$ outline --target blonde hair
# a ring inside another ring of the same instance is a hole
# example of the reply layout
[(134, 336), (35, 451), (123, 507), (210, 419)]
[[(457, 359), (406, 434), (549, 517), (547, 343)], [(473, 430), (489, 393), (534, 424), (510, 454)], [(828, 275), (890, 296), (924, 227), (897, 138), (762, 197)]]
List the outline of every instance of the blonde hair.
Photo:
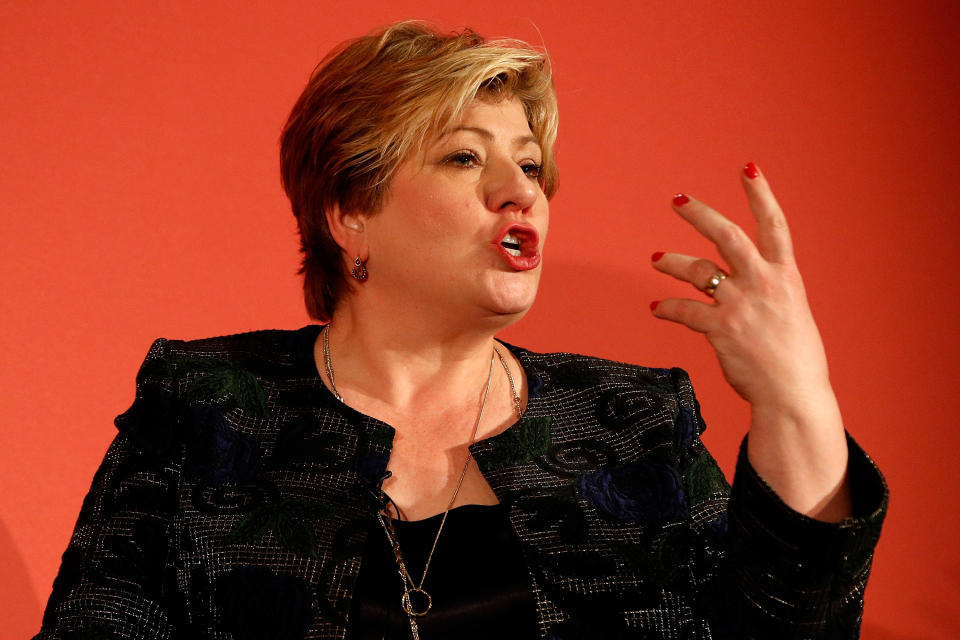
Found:
[(424, 144), (450, 126), (476, 98), (494, 101), (513, 97), (521, 101), (530, 127), (544, 154), (539, 182), (548, 199), (558, 188), (558, 176), (553, 151), (559, 121), (548, 56), (515, 39), (487, 41), (470, 29), (446, 35), (420, 22), (401, 22), (378, 32), (343, 43), (328, 54), (315, 69), (291, 113), (281, 136), (281, 177), (300, 231), (305, 302), (311, 318), (328, 320), (347, 286), (347, 275), (340, 248), (330, 235), (325, 213), (336, 205), (343, 211), (373, 215), (379, 211), (395, 171)]

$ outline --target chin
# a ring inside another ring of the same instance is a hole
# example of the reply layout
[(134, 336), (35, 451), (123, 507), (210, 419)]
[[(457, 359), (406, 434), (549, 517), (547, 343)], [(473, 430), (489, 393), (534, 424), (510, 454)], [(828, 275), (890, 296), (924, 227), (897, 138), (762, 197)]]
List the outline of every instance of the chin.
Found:
[(528, 282), (519, 283), (515, 282), (503, 284), (490, 293), (487, 302), (484, 306), (495, 315), (510, 318), (515, 322), (524, 316), (532, 307), (536, 299), (538, 282)]
[(505, 319), (512, 323), (518, 321), (532, 308), (532, 304), (528, 304), (524, 305), (499, 305), (489, 308), (489, 311), (497, 317)]

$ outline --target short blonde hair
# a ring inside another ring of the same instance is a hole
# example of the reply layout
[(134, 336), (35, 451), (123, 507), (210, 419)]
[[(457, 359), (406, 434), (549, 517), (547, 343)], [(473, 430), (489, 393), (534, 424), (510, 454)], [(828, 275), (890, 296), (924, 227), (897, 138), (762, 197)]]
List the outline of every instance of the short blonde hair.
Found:
[(281, 176), (300, 231), (305, 300), (309, 316), (322, 321), (328, 320), (348, 285), (340, 248), (330, 235), (325, 213), (336, 205), (343, 211), (373, 215), (379, 211), (397, 168), (427, 141), (449, 127), (476, 98), (495, 100), (515, 97), (522, 103), (529, 125), (543, 152), (543, 162), (539, 182), (548, 199), (558, 190), (558, 175), (553, 152), (559, 118), (548, 57), (525, 43), (512, 40), (487, 41), (470, 29), (446, 35), (420, 22), (401, 22), (378, 32), (343, 43), (328, 54), (315, 69), (289, 117), (281, 136)]

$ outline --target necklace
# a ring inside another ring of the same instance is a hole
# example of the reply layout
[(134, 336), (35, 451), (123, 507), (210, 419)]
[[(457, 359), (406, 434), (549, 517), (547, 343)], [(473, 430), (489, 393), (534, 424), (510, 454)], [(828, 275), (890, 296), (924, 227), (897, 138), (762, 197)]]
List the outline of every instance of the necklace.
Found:
[[(445, 510), (429, 553), (419, 583), (415, 582), (409, 573), (403, 560), (392, 519), (385, 512), (378, 512), (377, 516), (395, 556), (399, 574), (403, 584), (404, 593), (401, 599), (401, 606), (409, 619), (413, 640), (420, 640), (416, 618), (426, 615), (432, 607), (432, 597), (423, 587), (431, 561), (449, 512), (455, 503), (472, 457), (468, 449), (467, 457), (452, 496)], [(519, 395), (513, 377), (502, 353), (494, 346), (480, 407), (468, 447), (474, 444), (483, 415), (492, 379), (494, 358), (498, 358), (508, 378), (513, 401), (518, 418), (522, 418), (522, 409)], [(343, 403), (343, 399), (336, 387), (329, 345), (329, 323), (323, 328), (323, 348), (325, 369), (333, 392), (336, 398)], [(420, 601), (415, 603), (414, 598)]]

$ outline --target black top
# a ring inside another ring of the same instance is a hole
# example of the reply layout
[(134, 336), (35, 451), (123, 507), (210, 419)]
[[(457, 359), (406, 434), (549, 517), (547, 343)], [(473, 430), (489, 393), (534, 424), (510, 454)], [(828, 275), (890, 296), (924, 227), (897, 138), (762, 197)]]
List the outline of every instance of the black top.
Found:
[[(115, 422), (119, 430), (87, 494), (47, 606), (38, 640), (93, 638), (280, 640), (343, 640), (358, 616), (352, 612), (359, 574), (371, 571), (364, 549), (385, 534), (372, 530), (396, 430), (337, 401), (324, 385), (312, 356), (320, 327), (313, 325), (294, 331), (269, 330), (193, 341), (156, 340), (138, 374), (136, 400)], [(751, 467), (743, 441), (732, 490), (700, 439), (705, 426), (688, 376), (680, 369), (654, 369), (572, 354), (540, 354), (505, 345), (520, 361), (530, 385), (524, 418), (500, 434), (472, 444), (470, 452), (501, 505), (524, 560), (494, 564), (473, 543), (450, 558), (458, 537), (441, 537), (431, 581), (452, 570), (457, 581), (478, 585), (487, 573), (500, 584), (514, 581), (491, 567), (519, 567), (536, 604), (537, 634), (500, 632), (498, 637), (620, 640), (837, 639), (857, 638), (870, 563), (888, 502), (887, 486), (875, 464), (851, 438), (848, 442), (853, 516), (838, 523), (819, 522), (789, 508)], [(399, 596), (400, 578), (385, 559), (373, 582), (381, 580)], [(452, 632), (424, 632), (424, 637), (464, 637), (483, 616), (477, 614)], [(466, 592), (433, 585), (439, 619), (446, 599)], [(460, 581), (471, 561), (483, 569)], [(403, 542), (405, 553), (416, 555), (414, 541)], [(416, 574), (423, 560), (411, 559)]]
[[(451, 510), (441, 533), (424, 585), (432, 600), (432, 607), (426, 615), (416, 618), (422, 640), (437, 638), (486, 639), (494, 637), (538, 637), (536, 612), (528, 571), (518, 542), (512, 532), (506, 511), (502, 506), (465, 505)], [(369, 530), (354, 594), (347, 637), (351, 640), (409, 639), (411, 635), (409, 619), (401, 607), (403, 588), (396, 561), (380, 522), (374, 518)], [(442, 513), (426, 519), (415, 521), (393, 521), (404, 561), (414, 581), (419, 582), (428, 555), (443, 517)]]

